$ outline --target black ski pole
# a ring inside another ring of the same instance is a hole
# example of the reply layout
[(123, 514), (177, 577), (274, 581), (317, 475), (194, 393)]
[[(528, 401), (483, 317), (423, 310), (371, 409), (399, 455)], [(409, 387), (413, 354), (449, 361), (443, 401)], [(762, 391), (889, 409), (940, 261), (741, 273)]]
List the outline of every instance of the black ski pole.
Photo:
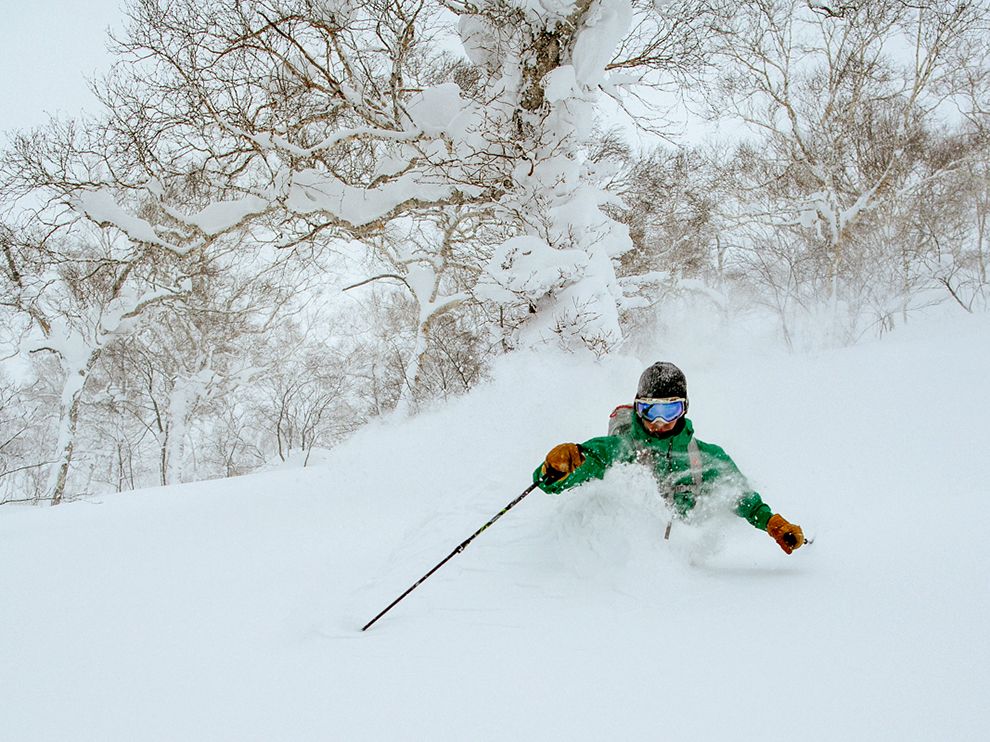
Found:
[(472, 535), (457, 547), (444, 559), (404, 592), (362, 628), (363, 632), (370, 627), (417, 587), (421, 584), (453, 557), (461, 552), (478, 536), (523, 499), (541, 484), (542, 480), (531, 485)]

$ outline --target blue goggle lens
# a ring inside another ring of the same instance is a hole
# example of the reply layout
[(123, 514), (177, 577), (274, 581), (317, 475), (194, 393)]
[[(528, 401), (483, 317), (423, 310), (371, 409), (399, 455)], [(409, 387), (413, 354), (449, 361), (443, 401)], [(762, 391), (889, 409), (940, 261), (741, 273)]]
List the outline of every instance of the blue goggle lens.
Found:
[(685, 402), (681, 400), (666, 402), (636, 402), (636, 413), (649, 422), (653, 422), (659, 419), (667, 423), (672, 422), (680, 418), (685, 412)]

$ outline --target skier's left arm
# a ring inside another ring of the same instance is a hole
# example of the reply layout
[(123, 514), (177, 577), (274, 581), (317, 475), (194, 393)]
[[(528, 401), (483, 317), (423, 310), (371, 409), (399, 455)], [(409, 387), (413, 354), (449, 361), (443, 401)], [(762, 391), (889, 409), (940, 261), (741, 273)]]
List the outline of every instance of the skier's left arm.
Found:
[(759, 493), (751, 489), (746, 479), (729, 455), (719, 446), (698, 441), (700, 447), (709, 466), (705, 466), (704, 477), (706, 481), (724, 478), (737, 482), (742, 494), (736, 500), (734, 511), (737, 515), (744, 518), (753, 526), (768, 533), (788, 555), (806, 542), (800, 526), (788, 522), (779, 514), (774, 513), (769, 505), (763, 501)]

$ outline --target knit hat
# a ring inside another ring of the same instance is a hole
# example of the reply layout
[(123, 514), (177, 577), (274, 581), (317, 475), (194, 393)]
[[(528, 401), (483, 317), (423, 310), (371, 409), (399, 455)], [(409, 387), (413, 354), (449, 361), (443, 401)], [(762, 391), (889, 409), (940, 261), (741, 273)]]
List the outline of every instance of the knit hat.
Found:
[(687, 384), (685, 375), (678, 367), (671, 363), (661, 361), (655, 363), (646, 369), (640, 377), (636, 394), (637, 398), (652, 398), (657, 399), (671, 397), (681, 397), (687, 400)]

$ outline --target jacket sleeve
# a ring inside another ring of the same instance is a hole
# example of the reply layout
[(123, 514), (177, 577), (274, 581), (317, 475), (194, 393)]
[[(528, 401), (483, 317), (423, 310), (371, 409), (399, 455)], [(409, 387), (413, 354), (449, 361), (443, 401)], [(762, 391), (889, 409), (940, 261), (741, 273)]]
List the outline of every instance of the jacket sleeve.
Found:
[(741, 491), (736, 501), (734, 510), (735, 514), (745, 519), (756, 528), (765, 531), (769, 520), (773, 513), (770, 507), (762, 499), (760, 494), (750, 488), (746, 479), (729, 455), (719, 446), (698, 441), (699, 447), (705, 455), (706, 463), (703, 479), (713, 485), (717, 481), (731, 483)]
[(622, 439), (617, 436), (603, 436), (589, 440), (579, 445), (585, 458), (583, 464), (565, 477), (552, 483), (541, 483), (542, 475), (542, 463), (534, 470), (533, 481), (538, 483), (542, 490), (550, 494), (557, 494), (593, 479), (601, 479), (609, 468), (615, 463), (624, 460), (624, 445)]

